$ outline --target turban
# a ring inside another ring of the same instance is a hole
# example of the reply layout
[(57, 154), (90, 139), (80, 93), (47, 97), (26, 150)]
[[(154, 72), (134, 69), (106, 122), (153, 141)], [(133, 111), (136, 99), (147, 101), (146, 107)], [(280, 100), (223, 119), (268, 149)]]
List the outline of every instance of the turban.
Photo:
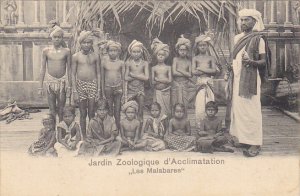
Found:
[(62, 30), (59, 26), (55, 25), (51, 30), (50, 35), (50, 37), (53, 37), (54, 34), (59, 33), (61, 35), (65, 34), (64, 33), (63, 28)]
[(196, 44), (198, 44), (200, 42), (207, 42), (211, 41), (211, 38), (207, 35), (201, 35), (197, 37), (196, 36), (195, 43)]
[(60, 25), (59, 21), (54, 19), (54, 20), (49, 21), (49, 24), (53, 26), (50, 27), (54, 28), (53, 27), (57, 25), (57, 26), (61, 26)]
[(143, 44), (140, 42), (136, 40), (133, 40), (129, 46), (128, 47), (128, 52), (131, 53), (131, 50), (135, 47), (140, 47), (143, 51), (144, 47)]
[(191, 43), (189, 39), (187, 39), (182, 36), (179, 38), (178, 39), (178, 40), (175, 46), (175, 48), (179, 48), (181, 45), (185, 45), (188, 49), (189, 48), (191, 47)]
[(80, 34), (78, 39), (79, 43), (80, 43), (85, 40), (87, 39), (91, 39), (92, 41), (92, 32), (90, 31), (82, 31)]
[(261, 13), (258, 11), (254, 9), (243, 9), (239, 11), (239, 17), (251, 17), (255, 19), (256, 21), (256, 23), (254, 27), (253, 26), (253, 30), (257, 31), (261, 31), (264, 30), (264, 25), (262, 19)]
[(152, 43), (151, 45), (151, 49), (152, 49), (154, 54), (156, 54), (160, 51), (162, 50), (162, 51), (166, 52), (167, 56), (169, 55), (170, 49), (169, 51), (169, 46), (166, 44), (165, 44), (162, 42), (157, 38), (155, 38)]
[(122, 106), (122, 111), (125, 113), (128, 108), (130, 107), (134, 108), (137, 113), (138, 109), (138, 103), (136, 101), (132, 100), (127, 102)]
[(107, 49), (111, 47), (115, 47), (120, 50), (121, 50), (121, 44), (118, 42), (114, 42), (116, 41), (109, 40), (106, 45), (107, 47)]

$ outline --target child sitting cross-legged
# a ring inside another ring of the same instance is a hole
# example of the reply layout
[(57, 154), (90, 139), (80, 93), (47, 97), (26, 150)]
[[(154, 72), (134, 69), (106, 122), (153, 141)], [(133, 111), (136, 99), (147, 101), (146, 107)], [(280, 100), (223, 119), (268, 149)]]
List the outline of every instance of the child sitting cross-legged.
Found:
[(75, 108), (71, 106), (66, 106), (63, 111), (63, 121), (60, 122), (57, 126), (57, 143), (55, 143), (54, 147), (57, 151), (59, 157), (70, 157), (77, 156), (79, 148), (82, 143), (82, 135), (80, 127), (78, 123), (74, 121), (75, 117)]
[(55, 140), (56, 142), (55, 135), (55, 122), (54, 117), (52, 114), (48, 114), (44, 116), (42, 120), (42, 123), (44, 127), (41, 129), (38, 141), (35, 142), (29, 147), (28, 152), (30, 155), (35, 156), (57, 156), (57, 154), (54, 148)]
[(200, 126), (198, 133), (199, 138), (197, 141), (197, 151), (199, 151), (205, 153), (213, 153), (213, 151), (226, 152), (233, 152), (233, 150), (229, 148), (226, 148), (224, 145), (228, 143), (229, 135), (223, 131), (222, 126), (222, 120), (217, 117), (216, 115), (218, 111), (218, 106), (215, 101), (211, 101), (206, 104), (205, 110), (206, 112), (206, 117), (201, 121)]
[(166, 142), (168, 147), (172, 150), (181, 151), (191, 151), (195, 149), (195, 145), (196, 137), (192, 136), (191, 135), (191, 130), (190, 123), (186, 116), (186, 110), (183, 104), (182, 103), (178, 103), (174, 105), (173, 112), (173, 116), (169, 123), (169, 128), (167, 133), (164, 138)]

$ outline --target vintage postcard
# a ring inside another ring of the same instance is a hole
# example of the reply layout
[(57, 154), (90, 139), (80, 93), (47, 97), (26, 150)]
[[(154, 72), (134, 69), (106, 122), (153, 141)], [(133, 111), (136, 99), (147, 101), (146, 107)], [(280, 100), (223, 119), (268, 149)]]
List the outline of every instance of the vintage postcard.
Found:
[(300, 145), (299, 114), (300, 24), (300, 1), (250, 1), (242, 0), (150, 1), (40, 0), (0, 0), (0, 194), (4, 196), (93, 196), (97, 195), (132, 196), (164, 195), (181, 196), (207, 195), (296, 196), (300, 194), (299, 161)]

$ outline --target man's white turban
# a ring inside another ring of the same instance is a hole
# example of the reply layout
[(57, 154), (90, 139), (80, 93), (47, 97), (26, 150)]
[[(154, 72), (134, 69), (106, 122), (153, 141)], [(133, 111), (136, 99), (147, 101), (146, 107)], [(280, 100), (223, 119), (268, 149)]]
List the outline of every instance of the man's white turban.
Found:
[(239, 11), (239, 17), (251, 17), (255, 19), (256, 21), (256, 23), (254, 27), (253, 28), (254, 31), (260, 31), (264, 30), (264, 25), (262, 19), (261, 13), (258, 11), (254, 9), (243, 9)]

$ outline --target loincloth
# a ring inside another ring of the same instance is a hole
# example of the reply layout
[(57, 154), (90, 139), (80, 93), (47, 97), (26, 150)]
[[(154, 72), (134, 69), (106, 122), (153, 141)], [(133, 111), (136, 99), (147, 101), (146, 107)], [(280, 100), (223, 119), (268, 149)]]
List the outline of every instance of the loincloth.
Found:
[(141, 82), (137, 80), (132, 80), (134, 81), (127, 82), (127, 92), (125, 93), (127, 93), (126, 97), (127, 95), (127, 100), (133, 99), (134, 97), (142, 95), (143, 96), (145, 96), (144, 90), (145, 92), (144, 83), (145, 82)]
[(53, 92), (57, 95), (61, 93), (66, 91), (67, 75), (67, 74), (60, 78), (56, 78), (47, 73), (46, 74), (45, 82), (47, 86), (47, 92), (49, 93)]
[(96, 80), (90, 81), (84, 81), (77, 79), (76, 81), (76, 85), (79, 98), (80, 101), (88, 99), (96, 98), (97, 94), (97, 85)]

